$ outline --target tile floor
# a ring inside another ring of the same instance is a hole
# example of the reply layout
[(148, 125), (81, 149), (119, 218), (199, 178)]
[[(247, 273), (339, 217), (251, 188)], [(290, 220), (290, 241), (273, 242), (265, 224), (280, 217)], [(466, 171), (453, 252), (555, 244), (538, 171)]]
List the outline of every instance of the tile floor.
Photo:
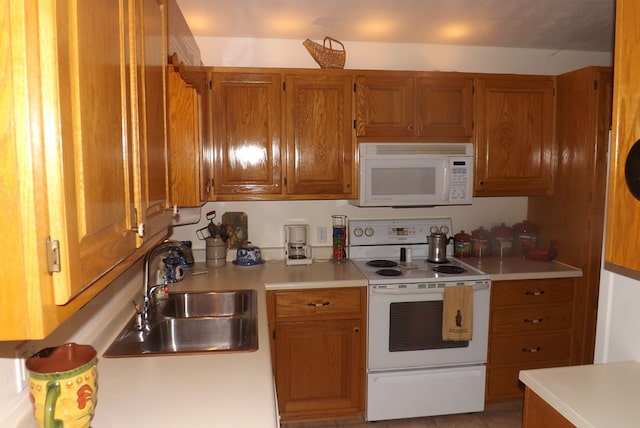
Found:
[(522, 424), (522, 403), (487, 405), (484, 412), (476, 413), (417, 418), (387, 421), (369, 422), (355, 420), (341, 421), (336, 421), (285, 423), (281, 424), (283, 428), (520, 428)]

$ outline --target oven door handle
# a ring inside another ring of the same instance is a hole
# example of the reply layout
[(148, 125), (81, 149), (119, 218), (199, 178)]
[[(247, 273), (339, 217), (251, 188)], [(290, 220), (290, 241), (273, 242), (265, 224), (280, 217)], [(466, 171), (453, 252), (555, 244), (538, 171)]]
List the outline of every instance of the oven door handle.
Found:
[[(373, 294), (396, 295), (424, 294), (439, 293), (443, 293), (443, 287), (435, 288), (377, 288), (373, 287), (370, 291), (372, 295)], [(473, 288), (474, 292), (490, 288), (489, 282), (485, 282), (487, 283), (473, 284)]]

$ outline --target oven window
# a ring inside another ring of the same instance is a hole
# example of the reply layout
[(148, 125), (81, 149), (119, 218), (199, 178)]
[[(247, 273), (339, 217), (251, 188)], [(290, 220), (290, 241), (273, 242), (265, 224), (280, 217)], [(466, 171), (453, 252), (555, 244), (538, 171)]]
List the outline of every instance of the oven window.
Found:
[(442, 341), (442, 332), (443, 301), (402, 302), (390, 303), (389, 352), (411, 351), (436, 349), (468, 347), (468, 341)]

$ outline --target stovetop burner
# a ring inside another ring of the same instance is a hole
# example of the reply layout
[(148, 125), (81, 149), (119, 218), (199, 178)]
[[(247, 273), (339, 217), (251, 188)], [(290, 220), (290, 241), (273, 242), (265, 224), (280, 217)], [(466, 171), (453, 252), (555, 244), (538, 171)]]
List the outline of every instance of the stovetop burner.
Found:
[(394, 269), (380, 269), (376, 271), (376, 274), (383, 276), (398, 276), (402, 275), (402, 272), (398, 270)]
[(446, 259), (440, 261), (436, 261), (428, 260), (427, 258), (426, 262), (428, 263), (435, 264), (447, 264), (451, 263), (450, 260)]
[(384, 268), (390, 268), (395, 267), (399, 264), (398, 263), (388, 260), (371, 260), (366, 263), (368, 266)]
[(460, 274), (466, 272), (466, 269), (463, 268), (459, 266), (447, 265), (439, 265), (441, 266), (437, 266), (433, 267), (433, 271), (438, 273), (449, 274)]

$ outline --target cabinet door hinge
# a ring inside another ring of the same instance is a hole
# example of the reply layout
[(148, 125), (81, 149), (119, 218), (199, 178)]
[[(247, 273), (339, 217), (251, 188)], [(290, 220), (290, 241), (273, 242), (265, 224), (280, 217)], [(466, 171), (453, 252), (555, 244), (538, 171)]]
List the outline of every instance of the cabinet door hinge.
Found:
[(594, 80), (594, 85), (593, 83), (594, 90), (597, 90), (598, 88), (598, 80)]
[(272, 339), (275, 340), (276, 336), (276, 332), (277, 331), (273, 330), (272, 335)]
[(355, 118), (353, 121), (353, 128), (356, 129), (357, 129), (357, 126)]
[(357, 92), (357, 84), (355, 83), (353, 83), (353, 91), (356, 92)]
[(284, 92), (286, 89), (286, 82), (282, 82), (282, 88)]
[(49, 273), (60, 272), (61, 270), (59, 240), (51, 240), (51, 238), (47, 236), (46, 246), (47, 244), (47, 261), (48, 269)]
[(213, 86), (212, 80), (208, 80), (208, 86), (209, 90), (212, 90)]

